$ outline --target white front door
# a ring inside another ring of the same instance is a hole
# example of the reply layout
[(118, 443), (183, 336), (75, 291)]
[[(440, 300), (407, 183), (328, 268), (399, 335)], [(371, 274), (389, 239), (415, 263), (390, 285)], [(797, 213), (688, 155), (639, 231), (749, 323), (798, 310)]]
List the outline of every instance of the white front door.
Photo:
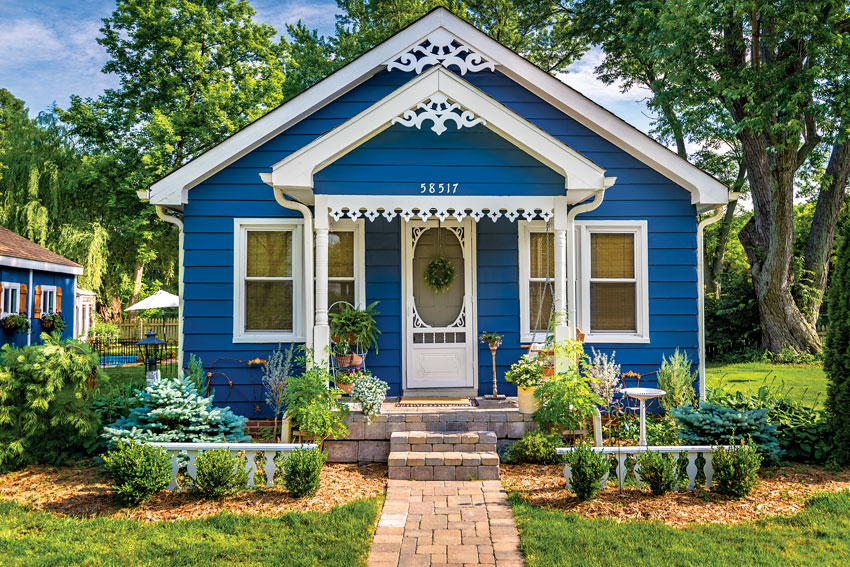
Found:
[[(411, 220), (404, 223), (403, 250), (403, 281), (405, 308), (405, 346), (406, 388), (474, 388), (476, 383), (475, 360), (475, 302), (474, 224), (470, 218), (463, 221)], [(440, 293), (433, 291), (425, 282), (425, 271), (430, 261), (440, 256), (449, 260), (455, 269), (455, 278), (450, 288)]]

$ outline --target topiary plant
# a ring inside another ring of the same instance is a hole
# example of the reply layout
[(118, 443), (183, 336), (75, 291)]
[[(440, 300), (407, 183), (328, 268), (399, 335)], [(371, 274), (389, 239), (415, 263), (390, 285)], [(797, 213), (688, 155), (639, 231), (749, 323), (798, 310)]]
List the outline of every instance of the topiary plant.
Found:
[(563, 437), (559, 434), (547, 434), (539, 430), (528, 432), (520, 439), (511, 445), (509, 456), (511, 463), (518, 463), (541, 464), (545, 465), (560, 464), (564, 462), (563, 456), (557, 454), (556, 449), (565, 445)]
[(762, 457), (757, 448), (751, 445), (743, 445), (729, 449), (719, 447), (713, 451), (712, 464), (714, 470), (713, 483), (713, 490), (717, 493), (739, 498), (749, 495), (757, 483), (757, 473), (762, 462)]
[(637, 458), (637, 463), (639, 467), (639, 473), (642, 481), (649, 485), (651, 492), (656, 495), (662, 495), (674, 489), (677, 484), (677, 465), (672, 456), (672, 455), (648, 450)]
[(195, 486), (198, 491), (205, 496), (213, 498), (220, 498), (231, 495), (246, 488), (248, 477), (246, 469), (247, 458), (234, 455), (228, 448), (220, 448), (201, 452), (195, 460), (196, 471)]
[(116, 493), (122, 502), (129, 505), (136, 505), (149, 498), (169, 485), (171, 478), (171, 459), (164, 449), (132, 441), (121, 441), (116, 447), (104, 456), (104, 469), (112, 477), (114, 482), (111, 487)]
[(297, 498), (314, 494), (320, 487), (320, 473), (327, 456), (326, 452), (319, 450), (297, 449), (285, 455), (283, 462), (283, 470), (285, 489)]
[(566, 461), (570, 468), (570, 488), (580, 500), (586, 501), (595, 497), (601, 489), (601, 480), (609, 470), (609, 458), (604, 454), (595, 452), (588, 445), (579, 445), (566, 455)]

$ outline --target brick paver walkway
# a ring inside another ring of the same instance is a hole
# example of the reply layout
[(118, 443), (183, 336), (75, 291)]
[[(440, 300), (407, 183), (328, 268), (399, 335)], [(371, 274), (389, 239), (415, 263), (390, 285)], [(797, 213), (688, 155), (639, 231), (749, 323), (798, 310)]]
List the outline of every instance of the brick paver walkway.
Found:
[(524, 567), (525, 563), (519, 548), (519, 536), (511, 510), (499, 481), (425, 481), (389, 480), (387, 496), (376, 531), (368, 563), (369, 567)]

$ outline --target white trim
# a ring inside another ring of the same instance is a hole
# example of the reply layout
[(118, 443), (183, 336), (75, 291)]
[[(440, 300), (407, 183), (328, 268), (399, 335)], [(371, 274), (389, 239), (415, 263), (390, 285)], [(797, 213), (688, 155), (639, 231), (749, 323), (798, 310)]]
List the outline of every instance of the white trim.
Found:
[(328, 275), (328, 281), (349, 281), (353, 279), (354, 283), (354, 300), (355, 306), (364, 306), (366, 301), (365, 284), (365, 223), (362, 219), (355, 221), (344, 219), (337, 221), (330, 221), (329, 232), (354, 232), (353, 269), (353, 278), (335, 278)]
[[(594, 220), (592, 221), (577, 221), (576, 226), (579, 231), (579, 278), (578, 319), (585, 334), (585, 343), (650, 343), (649, 314), (648, 242), (648, 224), (646, 220)], [(627, 280), (636, 282), (636, 333), (618, 332), (594, 333), (590, 325), (590, 276), (591, 260), (590, 233), (634, 233), (635, 259), (635, 278)]]
[(717, 180), (567, 85), (537, 67), (444, 8), (439, 7), (297, 96), (231, 136), (226, 140), (150, 186), (149, 194), (151, 203), (179, 206), (187, 202), (190, 189), (340, 96), (364, 82), (387, 65), (436, 32), (454, 35), (473, 51), (481, 53), (507, 76), (578, 122), (692, 193), (692, 204), (725, 204), (729, 199), (728, 189)]
[[(40, 312), (43, 316), (43, 314), (55, 313), (56, 301), (57, 286), (47, 285), (41, 285), (41, 299)], [(52, 310), (46, 309), (47, 305), (47, 299), (49, 293), (53, 293), (53, 303), (54, 309)]]
[(83, 275), (83, 268), (78, 266), (70, 266), (51, 262), (31, 260), (8, 256), (0, 256), (0, 266), (6, 266), (24, 269), (28, 269), (54, 273), (61, 273), (79, 275)]
[[(0, 317), (4, 318), (10, 315), (15, 315), (20, 314), (21, 298), (20, 287), (22, 284), (15, 282), (2, 282), (0, 285)], [(14, 311), (8, 311), (5, 299), (5, 293), (7, 289), (17, 290), (17, 309)], [(27, 317), (30, 317), (31, 311), (28, 311)], [(29, 295), (29, 287), (28, 289), (28, 297)]]
[(415, 195), (326, 195), (330, 217), (336, 220), (344, 218), (355, 219), (365, 218), (372, 221), (381, 216), (390, 221), (400, 215), (406, 222), (414, 218), (425, 220), (434, 217), (442, 221), (453, 218), (459, 222), (470, 216), (476, 223), (486, 217), (495, 222), (503, 216), (512, 222), (521, 217), (527, 220), (541, 218), (545, 221), (552, 218), (558, 200), (565, 197), (544, 196), (509, 197), (505, 196), (475, 196), (428, 194)]
[[(304, 220), (297, 218), (234, 218), (234, 225), (233, 336), (232, 343), (258, 343), (305, 342), (305, 321), (311, 321), (312, 314), (307, 312), (305, 308), (303, 279), (304, 271), (304, 263), (302, 242), (303, 236)], [(256, 230), (279, 231), (292, 231), (292, 271), (293, 293), (293, 328), (291, 332), (253, 331), (246, 331), (244, 317), (244, 264), (247, 260), (247, 232)]]
[(272, 185), (284, 188), (285, 192), (295, 191), (301, 197), (312, 192), (314, 174), (385, 130), (400, 116), (405, 116), (422, 101), (444, 96), (486, 120), (486, 127), (546, 165), (564, 177), (568, 196), (575, 202), (579, 202), (596, 190), (610, 186), (615, 179), (605, 177), (605, 170), (559, 140), (535, 126), (450, 71), (438, 65), (410, 81), (337, 127), (287, 156), (272, 166)]
[[(539, 220), (534, 221), (518, 221), (518, 258), (519, 276), (518, 281), (520, 309), (519, 314), (520, 328), (520, 342), (542, 342), (546, 340), (549, 330), (531, 332), (530, 325), (531, 306), (529, 305), (530, 275), (530, 237), (532, 233), (547, 233), (546, 222)], [(550, 227), (550, 232), (554, 235), (554, 231)]]
[(705, 401), (707, 395), (705, 370), (706, 360), (705, 325), (705, 294), (704, 271), (704, 232), (706, 227), (719, 221), (724, 213), (724, 207), (717, 205), (714, 214), (700, 221), (697, 228), (697, 280), (698, 302), (698, 337), (699, 359), (698, 369), (699, 389), (699, 401)]

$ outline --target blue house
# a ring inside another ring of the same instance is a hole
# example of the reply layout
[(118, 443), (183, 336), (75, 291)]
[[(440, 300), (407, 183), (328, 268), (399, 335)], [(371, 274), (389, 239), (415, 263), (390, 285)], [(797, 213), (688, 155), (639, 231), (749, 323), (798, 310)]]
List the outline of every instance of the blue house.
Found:
[[(366, 357), (367, 368), (391, 385), (389, 395), (483, 394), (492, 390), (491, 352), (476, 339), (483, 330), (505, 335), (497, 356), (500, 375), (527, 350), (523, 345), (545, 339), (553, 313), (557, 340), (582, 336), (588, 347), (615, 353), (622, 369), (644, 374), (657, 370), (663, 356), (681, 348), (703, 369), (702, 228), (718, 217), (731, 194), (720, 182), (441, 7), (151, 186), (146, 196), (162, 217), (180, 228), (182, 354), (197, 353), (211, 371), (217, 398), (246, 415), (260, 417), (263, 411), (260, 373), (246, 362), (265, 357), (280, 344), (308, 344), (323, 358), (329, 343), (328, 307), (341, 300), (360, 306), (378, 301), (379, 349)], [(424, 270), (435, 257), (447, 258), (455, 268), (455, 279), (446, 293), (436, 293), (425, 283)], [(501, 382), (499, 390), (512, 396), (516, 389)], [(700, 223), (699, 214), (715, 213)]]
[(44, 315), (60, 314), (66, 324), (61, 335), (65, 338), (78, 336), (74, 329), (77, 322), (75, 298), (77, 294), (76, 280), (83, 272), (82, 266), (0, 226), (0, 285), (2, 289), (0, 322), (12, 315), (22, 316), (29, 321), (29, 328), (21, 331), (3, 328), (1, 344), (10, 344), (21, 346), (40, 342), (40, 334), (49, 328)]

